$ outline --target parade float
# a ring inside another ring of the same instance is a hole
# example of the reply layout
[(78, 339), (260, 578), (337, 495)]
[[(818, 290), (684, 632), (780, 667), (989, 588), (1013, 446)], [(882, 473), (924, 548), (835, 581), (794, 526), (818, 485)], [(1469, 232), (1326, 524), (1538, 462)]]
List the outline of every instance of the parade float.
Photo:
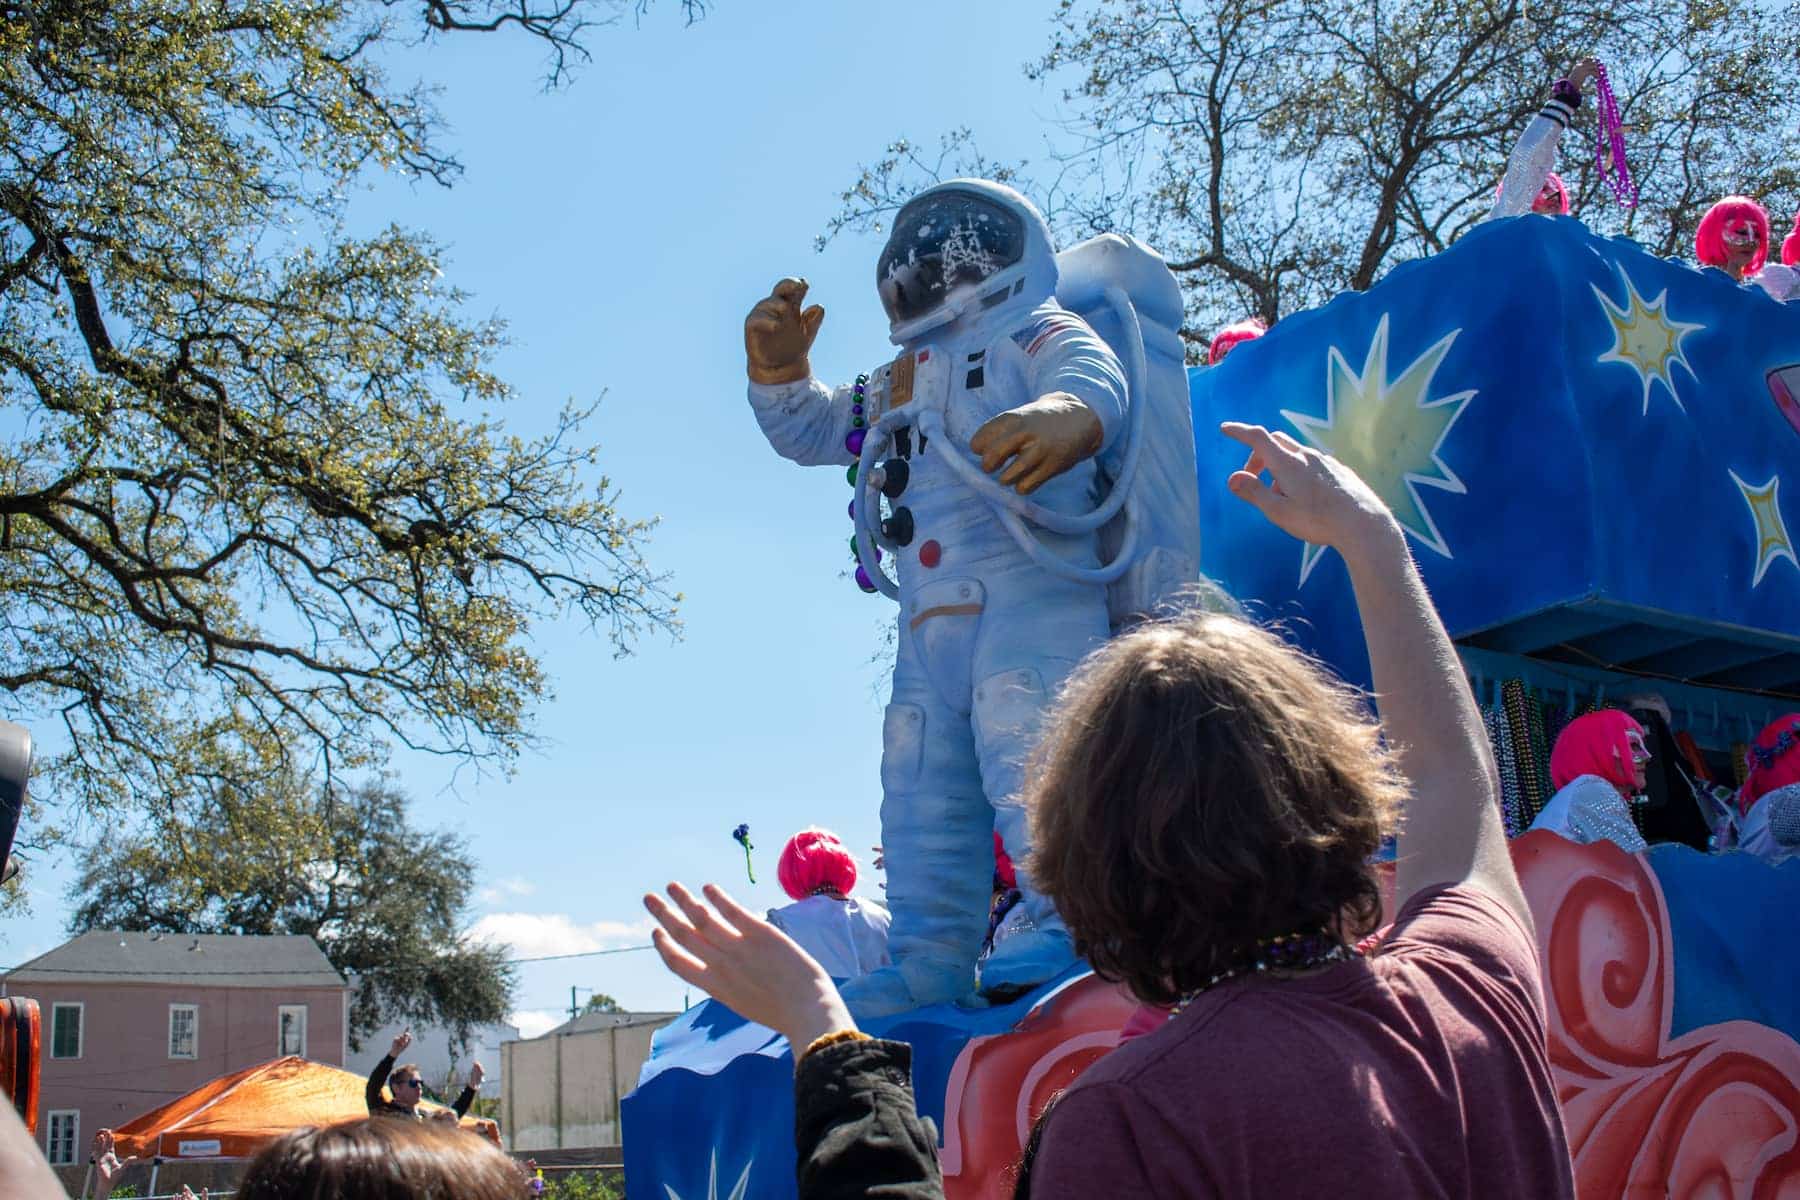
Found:
[[(1296, 544), (1226, 500), (1223, 482), (1243, 452), (1214, 433), (1221, 419), (1264, 423), (1350, 462), (1400, 519), (1484, 707), (1502, 770), (1509, 831), (1520, 835), (1549, 794), (1545, 759), (1559, 723), (1592, 706), (1623, 702), (1657, 708), (1680, 772), (1644, 819), (1697, 828), (1640, 856), (1533, 831), (1514, 840), (1514, 858), (1536, 918), (1550, 1018), (1550, 1050), (1583, 1196), (1775, 1195), (1800, 1186), (1800, 964), (1782, 934), (1800, 903), (1800, 865), (1705, 851), (1742, 745), (1772, 716), (1800, 708), (1800, 572), (1781, 484), (1800, 470), (1800, 314), (1720, 274), (1653, 257), (1629, 241), (1597, 238), (1576, 221), (1532, 216), (1484, 225), (1435, 258), (1403, 266), (1373, 289), (1291, 317), (1187, 380), (1197, 493), (1164, 486), (1170, 417), (1145, 406), (1160, 443), (1147, 490), (1130, 488), (1128, 439), (1108, 441), (1086, 503), (1126, 479), (1115, 522), (1091, 543), (1059, 546), (1093, 572), (1161, 546), (1168, 553), (1129, 610), (1166, 597), (1183, 517), (1199, 530), (1199, 572), (1353, 681), (1368, 678), (1347, 578), (1334, 554)], [(937, 1125), (947, 1195), (984, 1200), (1011, 1195), (1011, 1170), (1044, 1103), (1114, 1045), (1135, 1004), (1074, 961), (1035, 987), (859, 1016), (869, 1033), (911, 1041), (918, 1106)], [(792, 1057), (782, 1039), (708, 1001), (666, 1029), (623, 1113), (628, 1194), (657, 1199), (794, 1195)], [(899, 425), (892, 369), (835, 396), (860, 431), (835, 452), (853, 480), (860, 583), (901, 596), (903, 639), (933, 567), (918, 562), (930, 529), (901, 528), (889, 452)], [(1180, 294), (1144, 267), (1143, 248), (1118, 238), (1067, 250), (1058, 294), (1117, 351), (1137, 403), (1169, 369)], [(1049, 516), (969, 491), (970, 516), (937, 510), (937, 529), (990, 518), (1010, 536)], [(958, 345), (947, 360), (959, 386), (980, 378), (979, 347)], [(975, 431), (942, 416), (907, 422), (936, 443)], [(883, 733), (894, 753), (899, 687)], [(897, 337), (916, 370), (921, 348)]]

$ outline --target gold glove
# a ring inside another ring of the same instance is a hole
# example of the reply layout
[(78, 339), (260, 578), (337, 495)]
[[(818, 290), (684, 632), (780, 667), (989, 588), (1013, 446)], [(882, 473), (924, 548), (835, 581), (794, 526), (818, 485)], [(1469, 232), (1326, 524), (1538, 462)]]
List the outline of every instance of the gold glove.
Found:
[(748, 378), (753, 382), (768, 385), (783, 384), (806, 379), (810, 374), (809, 351), (824, 318), (824, 308), (815, 305), (802, 311), (801, 305), (809, 286), (803, 279), (785, 278), (776, 284), (769, 297), (755, 305), (745, 319), (745, 340)]
[(1021, 495), (1029, 495), (1048, 481), (1101, 450), (1104, 430), (1100, 420), (1084, 402), (1067, 392), (1054, 392), (994, 417), (975, 432), (969, 449), (981, 458), (982, 469), (991, 474), (1005, 465), (998, 482), (1015, 488)]

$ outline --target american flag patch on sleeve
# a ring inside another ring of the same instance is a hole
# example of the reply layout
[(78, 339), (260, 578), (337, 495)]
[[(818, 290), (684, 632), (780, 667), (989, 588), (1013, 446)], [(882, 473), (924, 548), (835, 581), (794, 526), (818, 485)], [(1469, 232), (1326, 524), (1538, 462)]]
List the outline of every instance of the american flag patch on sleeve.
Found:
[(1089, 333), (1088, 327), (1079, 317), (1067, 312), (1053, 312), (1044, 315), (1011, 335), (1014, 341), (1030, 356), (1035, 355), (1052, 336), (1060, 332), (1079, 333)]

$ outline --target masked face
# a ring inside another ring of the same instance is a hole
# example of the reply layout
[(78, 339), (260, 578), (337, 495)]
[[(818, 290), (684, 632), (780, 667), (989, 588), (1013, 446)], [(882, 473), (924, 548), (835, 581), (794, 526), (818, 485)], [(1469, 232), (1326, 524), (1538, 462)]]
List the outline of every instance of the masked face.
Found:
[(1641, 790), (1647, 785), (1647, 766), (1653, 756), (1643, 735), (1635, 729), (1626, 732), (1626, 741), (1629, 754), (1631, 775), (1636, 789)]
[(877, 286), (891, 325), (901, 326), (934, 312), (961, 292), (977, 290), (982, 283), (1021, 261), (1025, 246), (1024, 222), (1018, 214), (980, 194), (951, 189), (922, 195), (902, 208), (877, 265)]
[(1742, 272), (1755, 257), (1758, 247), (1757, 228), (1750, 220), (1746, 219), (1727, 226), (1722, 235), (1727, 257), (1727, 267), (1735, 273)]

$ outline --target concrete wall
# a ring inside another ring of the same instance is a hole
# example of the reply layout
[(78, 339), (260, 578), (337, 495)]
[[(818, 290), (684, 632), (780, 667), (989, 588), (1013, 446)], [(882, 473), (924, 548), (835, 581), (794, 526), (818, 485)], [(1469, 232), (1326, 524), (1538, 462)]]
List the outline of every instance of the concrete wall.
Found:
[[(281, 1005), (307, 1005), (306, 1058), (334, 1066), (344, 1066), (346, 994), (343, 988), (230, 988), (175, 985), (71, 982), (67, 983), (21, 983), (7, 987), (7, 993), (37, 999), (43, 1020), (38, 1143), (44, 1149), (51, 1110), (78, 1110), (77, 1161), (84, 1165), (94, 1131), (117, 1126), (220, 1076), (278, 1056), (277, 1010)], [(83, 1003), (81, 1056), (74, 1059), (52, 1058), (54, 1004)], [(169, 1058), (169, 1007), (173, 1002), (199, 1006), (196, 1058)]]
[(640, 1071), (649, 1057), (652, 1035), (679, 1014), (646, 1014), (642, 1019), (609, 1028), (548, 1033), (538, 1038), (504, 1043), (505, 1083), (500, 1117), (503, 1143), (512, 1151), (620, 1145), (619, 1101), (635, 1087)]

